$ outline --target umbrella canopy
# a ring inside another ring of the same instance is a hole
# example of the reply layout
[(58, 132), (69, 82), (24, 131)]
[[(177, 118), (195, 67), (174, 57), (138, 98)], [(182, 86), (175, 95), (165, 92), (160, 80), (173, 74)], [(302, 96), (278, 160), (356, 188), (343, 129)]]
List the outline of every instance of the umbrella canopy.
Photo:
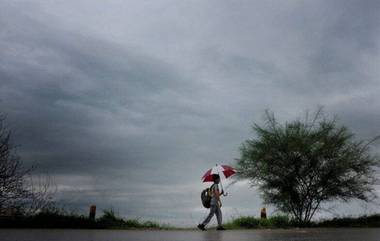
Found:
[(203, 175), (202, 180), (204, 182), (213, 182), (213, 174), (217, 174), (226, 178), (230, 177), (231, 176), (236, 173), (236, 170), (230, 166), (226, 165), (221, 165), (217, 164), (217, 165), (210, 169)]

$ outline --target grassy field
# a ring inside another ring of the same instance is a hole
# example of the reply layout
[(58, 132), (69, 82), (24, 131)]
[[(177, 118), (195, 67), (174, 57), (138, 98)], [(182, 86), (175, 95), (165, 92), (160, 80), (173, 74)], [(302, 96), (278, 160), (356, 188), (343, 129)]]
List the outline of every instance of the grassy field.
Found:
[[(82, 229), (163, 229), (167, 230), (180, 229), (175, 227), (152, 221), (148, 221), (137, 219), (125, 219), (116, 215), (112, 209), (108, 210), (104, 210), (101, 216), (93, 221), (89, 217), (57, 209), (42, 212), (30, 216), (21, 215), (10, 218), (0, 218), (0, 228), (59, 228)], [(287, 216), (283, 215), (277, 215), (263, 219), (251, 216), (244, 216), (236, 218), (223, 225), (228, 229), (266, 229), (289, 228), (299, 227), (299, 225)], [(302, 227), (332, 227), (336, 228), (343, 227), (380, 227), (380, 213), (368, 216), (336, 218), (312, 222), (306, 225), (302, 225)]]
[(86, 216), (73, 213), (68, 213), (67, 211), (59, 210), (51, 210), (28, 216), (22, 215), (10, 218), (0, 218), (0, 228), (59, 228), (82, 229), (158, 229), (174, 229), (174, 227), (157, 223), (153, 221), (142, 221), (138, 219), (124, 219), (116, 215), (113, 210), (104, 210), (102, 215), (98, 219), (92, 220)]

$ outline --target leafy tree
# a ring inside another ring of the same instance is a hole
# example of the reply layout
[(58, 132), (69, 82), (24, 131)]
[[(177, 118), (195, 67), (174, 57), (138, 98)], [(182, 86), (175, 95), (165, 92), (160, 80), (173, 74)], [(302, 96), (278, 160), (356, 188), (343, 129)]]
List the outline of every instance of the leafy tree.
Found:
[(266, 112), (266, 123), (262, 126), (254, 124), (253, 129), (256, 134), (256, 138), (246, 140), (240, 148), (241, 158), (237, 160), (238, 177), (245, 179), (249, 179), (252, 185), (258, 187), (261, 192), (265, 203), (274, 205), (278, 209), (291, 215), (300, 225), (309, 223), (316, 211), (320, 209), (322, 203), (335, 200), (341, 200), (346, 202), (352, 199), (359, 199), (367, 202), (374, 198), (373, 185), (376, 181), (375, 174), (375, 167), (379, 165), (379, 159), (370, 153), (369, 146), (376, 138), (368, 142), (354, 140), (354, 134), (346, 127), (337, 123), (336, 119), (324, 116), (320, 108), (310, 121), (307, 113), (305, 120), (297, 120), (281, 124), (276, 121), (273, 113)]

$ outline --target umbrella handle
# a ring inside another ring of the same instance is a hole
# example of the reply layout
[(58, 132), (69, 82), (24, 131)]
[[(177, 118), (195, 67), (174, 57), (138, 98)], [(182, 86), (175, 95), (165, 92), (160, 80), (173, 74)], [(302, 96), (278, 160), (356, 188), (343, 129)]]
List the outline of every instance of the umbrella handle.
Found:
[[(220, 183), (222, 191), (223, 191), (223, 187), (221, 177), (220, 179)], [(218, 174), (220, 178), (220, 174), (218, 170)]]
[[(220, 182), (221, 188), (223, 192), (223, 196), (228, 196), (228, 193), (226, 193), (228, 192), (224, 193), (224, 188), (223, 187), (221, 178), (220, 177)], [(219, 177), (220, 175), (219, 170), (218, 172)], [(217, 163), (216, 165), (218, 165)]]
[(221, 195), (226, 196), (228, 195), (227, 191), (225, 194), (224, 192), (224, 190), (221, 179), (220, 182), (220, 183), (223, 194)]

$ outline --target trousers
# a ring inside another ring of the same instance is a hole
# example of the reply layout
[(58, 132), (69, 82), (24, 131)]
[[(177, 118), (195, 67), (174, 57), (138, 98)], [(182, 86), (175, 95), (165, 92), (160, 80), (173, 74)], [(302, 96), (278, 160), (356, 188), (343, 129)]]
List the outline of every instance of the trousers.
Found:
[(210, 211), (208, 215), (205, 220), (204, 220), (202, 224), (205, 225), (207, 225), (210, 221), (211, 219), (214, 215), (215, 214), (217, 218), (218, 226), (221, 226), (222, 224), (222, 213), (220, 207), (217, 205), (211, 205), (210, 207)]

